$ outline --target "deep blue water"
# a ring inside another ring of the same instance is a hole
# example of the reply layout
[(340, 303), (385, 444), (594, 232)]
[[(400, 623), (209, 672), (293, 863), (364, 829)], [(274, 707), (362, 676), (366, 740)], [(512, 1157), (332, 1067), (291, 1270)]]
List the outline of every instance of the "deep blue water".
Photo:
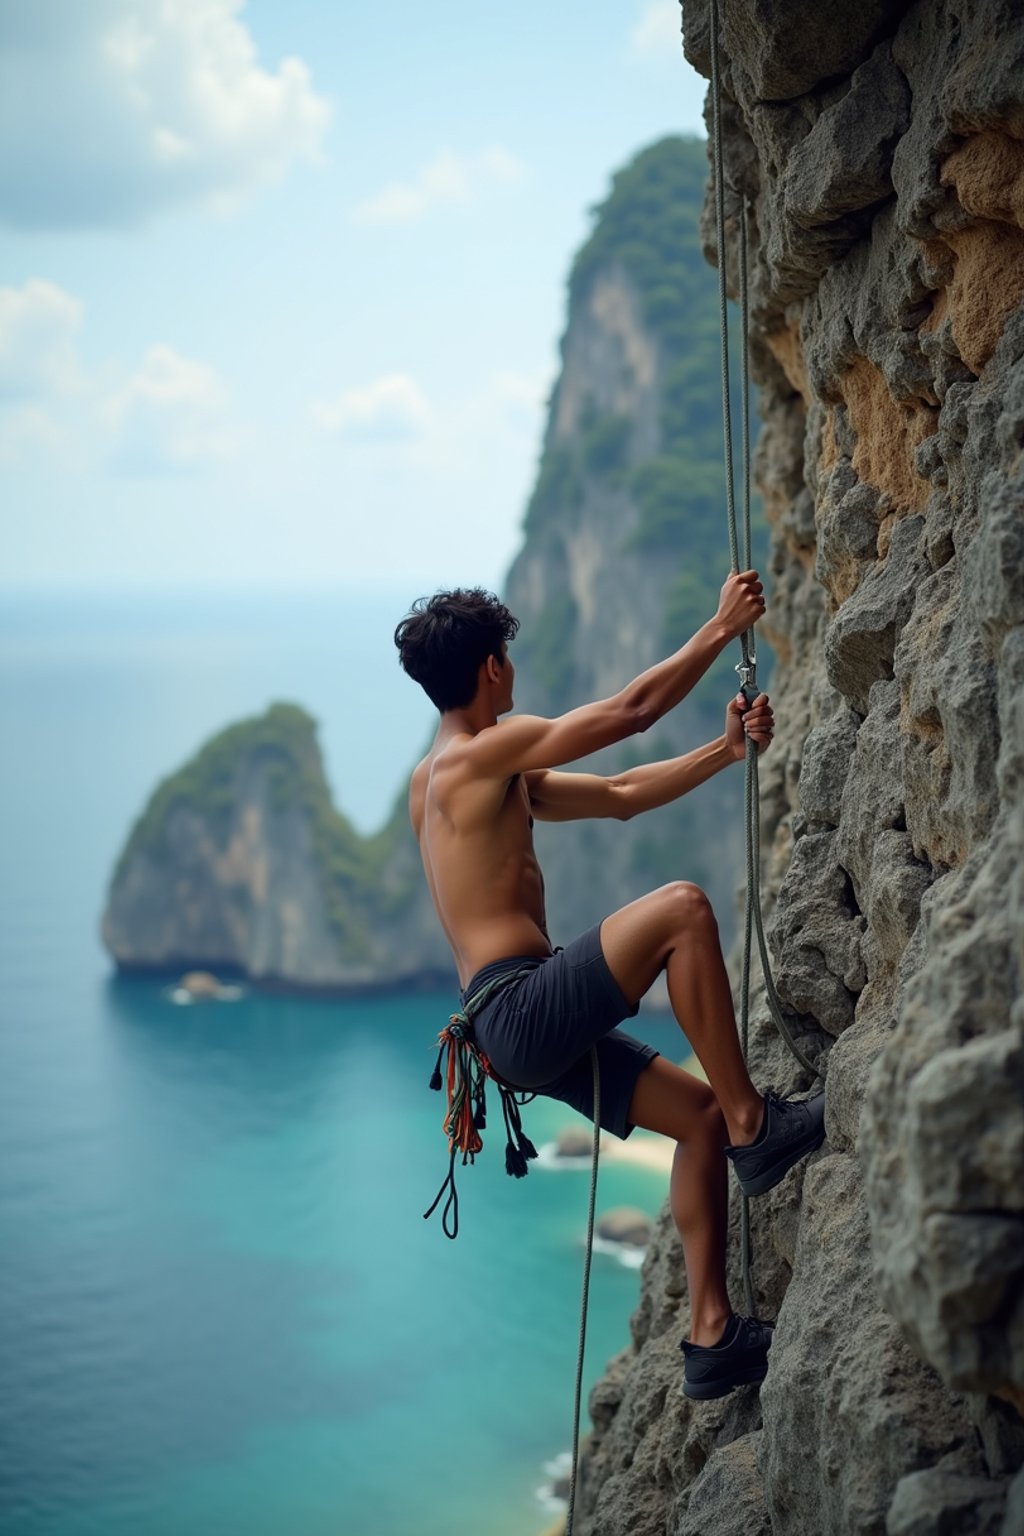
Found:
[[(0, 610), (0, 847), (0, 1486), (0, 1528), (5, 1536), (473, 1536), (532, 1536), (551, 1520), (536, 1496), (546, 1462), (569, 1445), (587, 1173), (534, 1168), (524, 1182), (504, 1176), (502, 1135), (491, 1129), (476, 1167), (460, 1170), (462, 1232), (454, 1245), (421, 1216), (446, 1170), (439, 1097), (428, 1091), (432, 1042), (455, 997), (322, 1001), (249, 994), (238, 1001), (176, 1007), (161, 982), (117, 979), (97, 937), (107, 878), (128, 827), (158, 777), (183, 761), (214, 729), (287, 697), (318, 716), (334, 790), (364, 827), (381, 818), (429, 724), (416, 704), (407, 705), (377, 642), (395, 623), (394, 594), (355, 600), (6, 603)], [(587, 1384), (626, 1341), (639, 1275), (598, 1253), (592, 1289)], [(601, 1169), (599, 1209), (628, 1201), (656, 1212), (666, 1191), (664, 1175), (609, 1164)], [(577, 1117), (541, 1099), (523, 1112), (538, 1144)], [(637, 1021), (637, 1031), (678, 1056), (680, 1039), (669, 1023)]]

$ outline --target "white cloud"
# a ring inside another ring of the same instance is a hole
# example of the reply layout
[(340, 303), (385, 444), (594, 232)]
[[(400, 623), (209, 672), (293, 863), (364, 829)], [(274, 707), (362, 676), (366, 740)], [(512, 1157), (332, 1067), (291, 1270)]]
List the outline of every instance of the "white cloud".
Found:
[(66, 447), (65, 433), (46, 410), (33, 403), (19, 407), (0, 418), (0, 463), (9, 464), (37, 455), (51, 458)]
[(224, 388), (215, 370), (167, 345), (150, 346), (137, 369), (129, 375), (109, 361), (93, 371), (83, 365), (77, 342), (85, 308), (79, 299), (51, 282), (33, 277), (20, 288), (0, 288), (0, 460), (6, 463), (35, 458), (69, 470), (106, 457), (118, 468), (157, 473), (191, 470), (233, 454), (239, 435), (228, 425)]
[(116, 466), (133, 472), (156, 473), (193, 470), (233, 454), (238, 438), (226, 426), (224, 412), (224, 389), (216, 372), (206, 365), (186, 357), (166, 344), (149, 347), (140, 367), (119, 391), (103, 402), (102, 416), (113, 432), (113, 455)]
[(515, 155), (500, 146), (491, 146), (481, 151), (476, 157), (475, 163), (478, 170), (485, 177), (498, 184), (516, 184), (524, 179), (526, 172), (525, 164)]
[(31, 279), (20, 288), (0, 287), (0, 399), (29, 399), (72, 391), (79, 384), (80, 372), (76, 337), (81, 321), (83, 307), (80, 301), (58, 286), (42, 279)]
[(13, 226), (76, 227), (134, 223), (165, 207), (198, 199), (225, 201), (283, 173), (295, 159), (318, 157), (329, 117), (328, 103), (314, 91), (306, 64), (286, 57), (272, 73), (260, 65), (252, 35), (239, 16), (245, 0), (62, 0), (35, 0), (0, 7), (0, 218)]
[(633, 51), (640, 54), (662, 53), (670, 50), (678, 57), (682, 57), (681, 11), (678, 0), (648, 0), (630, 33), (630, 46)]
[[(431, 407), (418, 383), (408, 374), (392, 374), (329, 399), (313, 400), (309, 406), (309, 417), (324, 433), (356, 442), (402, 448), (401, 465), (439, 475), (458, 475), (469, 456), (487, 456), (512, 441), (538, 442), (555, 369), (550, 365), (532, 372), (500, 370), (481, 380), (478, 388), (446, 400), (442, 408)], [(391, 461), (397, 470), (399, 458)]]
[(554, 376), (554, 370), (550, 366), (531, 374), (507, 370), (498, 371), (491, 380), (491, 394), (498, 410), (513, 424), (534, 427), (547, 403)]
[(492, 146), (472, 155), (458, 155), (443, 149), (410, 180), (393, 182), (356, 206), (352, 215), (354, 222), (366, 225), (405, 224), (421, 218), (435, 209), (465, 203), (489, 186), (515, 184), (525, 177), (525, 166), (513, 153), (499, 146)]
[(492, 388), (498, 400), (537, 406), (544, 402), (553, 380), (553, 369), (549, 366), (532, 373), (525, 373), (512, 370), (500, 370), (493, 375)]
[(424, 396), (413, 378), (405, 374), (396, 374), (377, 379), (366, 386), (345, 391), (333, 400), (312, 402), (309, 409), (312, 421), (327, 432), (362, 441), (392, 442), (407, 441), (417, 436), (428, 421), (430, 413)]

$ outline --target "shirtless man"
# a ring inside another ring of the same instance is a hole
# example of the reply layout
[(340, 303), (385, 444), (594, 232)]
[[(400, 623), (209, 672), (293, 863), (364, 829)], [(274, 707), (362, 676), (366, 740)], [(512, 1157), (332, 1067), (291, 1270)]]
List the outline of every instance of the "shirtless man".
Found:
[[(685, 1395), (714, 1398), (765, 1375), (773, 1325), (733, 1313), (726, 1288), (727, 1158), (748, 1195), (763, 1193), (823, 1139), (824, 1093), (802, 1102), (757, 1092), (744, 1065), (715, 917), (704, 890), (686, 881), (673, 882), (623, 907), (564, 948), (554, 952), (546, 924), (543, 877), (533, 847), (533, 819), (561, 821), (595, 817), (625, 819), (679, 798), (745, 755), (747, 735), (764, 752), (773, 738), (774, 714), (763, 692), (748, 708), (742, 693), (729, 702), (722, 736), (678, 758), (645, 764), (611, 776), (554, 770), (649, 728), (684, 698), (727, 645), (761, 618), (766, 604), (757, 571), (729, 575), (714, 616), (675, 654), (653, 666), (614, 695), (552, 718), (511, 716), (515, 670), (507, 649), (519, 623), (494, 596), (479, 589), (459, 589), (419, 601), (394, 632), (402, 666), (425, 690), (442, 715), (434, 744), (411, 778), (410, 811), (434, 905), (454, 954), (465, 1008), (485, 984), (499, 981), (499, 990), (478, 1012), (469, 1007), (477, 1043), (504, 1082), (561, 1099), (593, 1119), (592, 1045), (598, 1046), (601, 1125), (622, 1139), (638, 1124), (676, 1140), (669, 1202), (683, 1245), (691, 1305), (691, 1336), (683, 1342)], [(672, 1009), (707, 1076), (707, 1084), (614, 1026), (633, 1014), (661, 971), (666, 971)]]

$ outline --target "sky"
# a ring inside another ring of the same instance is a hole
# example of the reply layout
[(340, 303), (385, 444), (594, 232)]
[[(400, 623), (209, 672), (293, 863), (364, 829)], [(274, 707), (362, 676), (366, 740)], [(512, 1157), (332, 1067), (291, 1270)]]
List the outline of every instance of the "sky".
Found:
[(0, 590), (334, 589), (404, 581), (418, 589), (469, 581), (497, 587), (518, 547), (565, 319), (565, 278), (614, 170), (665, 133), (702, 133), (705, 84), (682, 59), (677, 0), (525, 0), (504, 10), (472, 0), (436, 0), (432, 6), (291, 0), (0, 0)]

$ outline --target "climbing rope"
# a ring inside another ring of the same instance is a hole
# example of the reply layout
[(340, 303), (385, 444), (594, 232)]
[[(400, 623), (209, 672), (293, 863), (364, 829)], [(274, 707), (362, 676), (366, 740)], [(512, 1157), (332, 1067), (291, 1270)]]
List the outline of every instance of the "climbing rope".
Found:
[[(499, 975), (466, 1000), (463, 1009), (450, 1015), (449, 1023), (438, 1035), (438, 1058), (428, 1086), (437, 1092), (447, 1085), (447, 1104), (442, 1126), (449, 1143), (449, 1171), (423, 1219), (429, 1219), (447, 1193), (441, 1219), (445, 1235), (454, 1241), (459, 1231), (458, 1197), (455, 1178), (456, 1157), (461, 1153), (463, 1165), (472, 1164), (483, 1146), (480, 1131), (486, 1127), (486, 1081), (492, 1080), (500, 1096), (507, 1136), (506, 1172), (515, 1178), (526, 1176), (528, 1161), (537, 1157), (536, 1148), (523, 1131), (519, 1107), (537, 1095), (516, 1091), (498, 1077), (473, 1035), (473, 1018), (499, 993), (533, 968), (525, 967)], [(575, 1505), (579, 1452), (579, 1431), (600, 1148), (600, 1076), (597, 1046), (591, 1048), (593, 1079), (593, 1134), (589, 1204), (582, 1289), (573, 1417), (572, 1460), (565, 1536), (571, 1536)], [(447, 1055), (444, 1074), (441, 1065)]]
[[(744, 804), (746, 856), (746, 886), (740, 1008), (742, 1053), (746, 1062), (748, 1051), (752, 937), (756, 933), (766, 998), (771, 1016), (792, 1055), (815, 1079), (824, 1075), (795, 1041), (774, 983), (760, 909), (760, 850), (758, 748), (749, 734), (746, 741)], [(711, 73), (715, 214), (718, 263), (724, 448), (728, 529), (732, 572), (740, 571), (733, 466), (733, 440), (730, 391), (729, 333), (725, 228), (725, 191), (719, 46), (719, 0), (711, 0)], [(745, 192), (740, 203), (738, 257), (741, 322), (741, 431), (744, 533), (742, 570), (751, 570), (749, 367), (748, 206)], [(735, 666), (741, 680), (741, 690), (749, 708), (757, 696), (755, 636), (752, 627), (741, 635), (741, 662)], [(748, 1313), (754, 1313), (748, 1195), (741, 1193), (741, 1264), (745, 1303)]]
[(581, 1311), (575, 1385), (571, 1474), (564, 1536), (572, 1536), (578, 1471), (579, 1429), (591, 1266), (593, 1247), (600, 1141), (600, 1077), (598, 1053), (595, 1045), (591, 1050), (593, 1077), (593, 1134), (588, 1219), (581, 1301)]
[[(814, 1078), (823, 1075), (797, 1044), (787, 1021), (773, 979), (760, 906), (760, 847), (758, 747), (749, 734), (746, 741), (744, 796), (746, 863), (746, 886), (740, 1008), (743, 1060), (748, 1058), (752, 940), (756, 932), (766, 997), (773, 1020), (792, 1055)], [(711, 41), (716, 230), (717, 234), (724, 448), (728, 529), (732, 572), (740, 571), (732, 445), (733, 439), (730, 393), (729, 335), (725, 233), (725, 206), (717, 0), (711, 0)], [(749, 351), (748, 208), (745, 194), (741, 201), (739, 225), (739, 288), (741, 323), (741, 459), (743, 498), (743, 570), (752, 569)], [(592, 1050), (594, 1082), (594, 1138), (575, 1391), (572, 1460), (565, 1536), (572, 1536), (578, 1472), (579, 1426), (599, 1154), (599, 1068), (596, 1048)], [(755, 1311), (751, 1266), (749, 1197), (741, 1192), (741, 1265), (745, 1308), (752, 1316)], [(757, 697), (755, 635), (752, 627), (741, 634), (741, 660), (736, 667), (748, 708)]]

